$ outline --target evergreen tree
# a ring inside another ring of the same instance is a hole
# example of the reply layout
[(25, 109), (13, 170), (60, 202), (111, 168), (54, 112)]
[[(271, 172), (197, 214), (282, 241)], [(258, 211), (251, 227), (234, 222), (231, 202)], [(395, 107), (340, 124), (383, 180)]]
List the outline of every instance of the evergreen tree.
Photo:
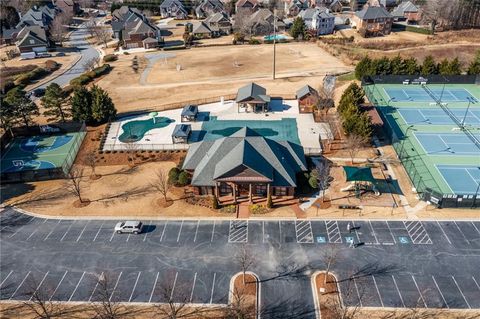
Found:
[(43, 114), (47, 117), (49, 122), (55, 121), (59, 121), (64, 122), (71, 117), (71, 111), (67, 103), (67, 97), (65, 93), (60, 86), (56, 83), (52, 83), (46, 88), (45, 95), (41, 98), (42, 105), (45, 109)]
[(430, 55), (428, 55), (423, 62), (421, 69), (421, 75), (426, 76), (434, 74), (438, 74), (438, 72), (436, 64), (433, 57)]
[(398, 54), (397, 56), (393, 58), (390, 62), (391, 68), (391, 74), (398, 75), (402, 75), (406, 73), (406, 70), (404, 61)]
[(445, 57), (438, 65), (438, 70), (439, 74), (443, 75), (447, 75), (449, 74), (450, 66), (450, 62)]
[(364, 76), (373, 75), (374, 75), (374, 71), (372, 68), (372, 60), (367, 56), (365, 56), (358, 62), (355, 68), (355, 76), (357, 80), (361, 80)]
[(8, 103), (0, 96), (0, 126), (3, 130), (7, 131), (14, 127), (18, 124), (18, 118), (17, 118), (15, 113), (15, 109), (12, 105)]
[(91, 94), (85, 86), (81, 86), (76, 88), (70, 102), (71, 102), (72, 117), (74, 121), (84, 121), (88, 123), (93, 122), (92, 111), (92, 99)]
[(92, 119), (98, 123), (102, 123), (107, 121), (111, 117), (116, 116), (116, 110), (113, 102), (106, 91), (94, 84), (90, 92), (92, 100)]
[(450, 62), (448, 70), (448, 75), (460, 75), (462, 71), (461, 69), (461, 65), (457, 56)]
[(13, 121), (22, 121), (24, 125), (28, 127), (32, 121), (32, 117), (39, 114), (38, 108), (36, 104), (28, 98), (26, 97), (26, 93), (21, 87), (17, 87), (11, 90), (5, 95), (4, 101), (14, 109), (8, 113)]
[(405, 74), (408, 75), (415, 75), (419, 73), (419, 71), (420, 67), (419, 67), (416, 59), (412, 57), (410, 58), (408, 58), (403, 61), (405, 68)]
[(391, 63), (389, 58), (387, 57), (382, 57), (381, 59), (375, 60), (374, 59), (374, 63), (375, 75), (387, 75), (392, 73), (391, 70)]
[(303, 19), (301, 17), (297, 17), (294, 21), (292, 26), (290, 30), (290, 35), (295, 39), (299, 39), (299, 38), (304, 36), (305, 34), (306, 29), (305, 26)]
[(467, 71), (467, 74), (472, 75), (476, 75), (480, 74), (480, 49), (476, 54), (474, 59), (470, 64)]

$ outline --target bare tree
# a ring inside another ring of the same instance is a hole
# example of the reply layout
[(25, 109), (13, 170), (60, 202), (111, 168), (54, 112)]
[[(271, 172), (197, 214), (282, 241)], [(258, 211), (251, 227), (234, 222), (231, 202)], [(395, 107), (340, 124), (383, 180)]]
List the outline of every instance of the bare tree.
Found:
[(96, 153), (92, 151), (93, 152), (90, 152), (86, 155), (85, 160), (86, 164), (91, 168), (91, 179), (98, 179), (100, 176), (96, 174)]
[(65, 18), (62, 17), (63, 13), (60, 13), (52, 22), (49, 31), (50, 31), (51, 37), (54, 42), (59, 43), (62, 45), (65, 38), (65, 36), (67, 32), (67, 28), (65, 25)]
[(360, 150), (364, 145), (366, 143), (366, 139), (363, 137), (352, 133), (352, 134), (348, 135), (346, 141), (346, 147), (351, 159), (351, 164), (353, 165), (354, 164), (354, 160), (356, 156)]
[(90, 307), (94, 315), (93, 319), (112, 319), (131, 318), (135, 314), (139, 314), (141, 310), (123, 305), (114, 298), (113, 293), (114, 293), (115, 281), (111, 279), (113, 276), (107, 273), (101, 273), (98, 277), (92, 296), (92, 301)]
[(104, 44), (104, 47), (107, 48), (107, 44), (108, 42), (112, 37), (112, 35), (110, 30), (108, 27), (104, 27), (100, 26), (97, 25), (95, 29), (95, 36), (97, 40), (98, 41)]
[(322, 195), (322, 202), (324, 201), (325, 193), (326, 190), (329, 186), (331, 179), (332, 179), (330, 175), (330, 163), (327, 159), (323, 159), (317, 166), (315, 170), (316, 170), (318, 186)]
[(241, 249), (235, 254), (235, 259), (236, 261), (240, 266), (242, 270), (243, 276), (243, 283), (245, 286), (245, 279), (246, 273), (250, 268), (256, 261), (255, 257), (247, 247), (246, 245), (242, 245)]
[(94, 56), (87, 60), (83, 63), (84, 68), (89, 71), (93, 70), (94, 68), (99, 66), (100, 62), (100, 60), (99, 56)]
[(329, 246), (321, 251), (321, 253), (320, 257), (323, 262), (325, 265), (325, 272), (324, 285), (328, 284), (327, 283), (327, 278), (329, 274), (332, 267), (338, 262), (338, 258), (339, 252), (337, 246), (329, 245)]
[(138, 149), (138, 144), (132, 141), (133, 142), (126, 142), (124, 145), (124, 147), (127, 153), (127, 158), (129, 162), (129, 165), (134, 166), (136, 165), (135, 156)]
[(86, 23), (85, 21), (85, 26), (86, 30), (90, 37), (95, 38), (96, 36), (96, 28), (97, 26), (94, 18), (90, 18)]
[(164, 198), (165, 202), (167, 202), (167, 195), (171, 187), (171, 185), (169, 181), (168, 173), (163, 169), (158, 169), (155, 173), (155, 179), (151, 181), (150, 185), (160, 193)]
[(227, 307), (225, 310), (225, 318), (230, 319), (243, 319), (252, 318), (252, 319), (256, 317), (255, 308), (255, 301), (252, 301), (249, 297), (245, 292), (244, 288), (235, 288), (231, 293), (229, 302)]
[(84, 203), (85, 201), (83, 197), (83, 188), (82, 183), (83, 173), (83, 169), (78, 168), (76, 167), (72, 167), (67, 175), (67, 183), (66, 187), (67, 191), (77, 197), (80, 202), (80, 203)]

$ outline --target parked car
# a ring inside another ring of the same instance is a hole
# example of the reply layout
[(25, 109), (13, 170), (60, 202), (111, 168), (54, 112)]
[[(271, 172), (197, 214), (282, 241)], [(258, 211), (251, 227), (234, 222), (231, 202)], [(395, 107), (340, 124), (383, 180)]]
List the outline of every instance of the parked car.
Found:
[(57, 57), (61, 57), (65, 56), (65, 53), (64, 52), (60, 52), (56, 54)]
[(129, 233), (138, 234), (142, 232), (143, 226), (142, 222), (138, 221), (126, 221), (124, 222), (120, 222), (115, 225), (115, 232), (120, 233), (118, 234), (125, 233)]
[(32, 91), (32, 95), (35, 97), (40, 97), (44, 95), (45, 95), (45, 90), (46, 92), (45, 88), (37, 88)]

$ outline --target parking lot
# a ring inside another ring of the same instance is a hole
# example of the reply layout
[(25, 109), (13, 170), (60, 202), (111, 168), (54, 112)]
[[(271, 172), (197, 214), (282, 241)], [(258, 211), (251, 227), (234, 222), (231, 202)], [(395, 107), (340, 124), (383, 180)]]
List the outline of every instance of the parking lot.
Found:
[(176, 298), (199, 304), (226, 304), (231, 276), (242, 269), (234, 256), (244, 244), (257, 260), (251, 268), (262, 281), (262, 309), (273, 317), (275, 311), (303, 317), (314, 317), (314, 307), (309, 275), (315, 271), (323, 269), (322, 249), (330, 245), (338, 250), (338, 259), (332, 268), (339, 280), (343, 299), (346, 304), (367, 307), (436, 307), (471, 309), (480, 308), (480, 221), (434, 221), (304, 220), (240, 220), (224, 221), (202, 220), (144, 220), (144, 233), (137, 235), (117, 234), (112, 231), (116, 221), (106, 220), (61, 220), (36, 218), (18, 213), (12, 210), (5, 210), (1, 215), (1, 264), (0, 287), (1, 299), (18, 300), (29, 299), (29, 291), (41, 288), (47, 290), (51, 300), (74, 301), (95, 301), (99, 278), (108, 278), (110, 298), (119, 301), (152, 303), (166, 301), (165, 286), (173, 286), (171, 294)]

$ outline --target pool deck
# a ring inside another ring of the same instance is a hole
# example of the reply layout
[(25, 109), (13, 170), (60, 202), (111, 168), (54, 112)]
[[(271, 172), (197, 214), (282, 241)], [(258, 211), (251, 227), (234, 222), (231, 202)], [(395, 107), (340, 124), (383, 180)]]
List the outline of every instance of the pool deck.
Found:
[[(298, 138), (306, 153), (321, 150), (320, 139), (326, 138), (331, 134), (328, 125), (321, 123), (315, 123), (312, 114), (300, 114), (298, 110), (298, 104), (296, 100), (272, 100), (270, 106), (271, 110), (267, 113), (248, 113), (241, 109), (239, 114), (235, 101), (230, 101), (220, 102), (202, 105), (199, 105), (199, 114), (197, 122), (182, 122), (185, 124), (191, 124), (193, 132), (202, 130), (203, 121), (202, 120), (205, 116), (216, 117), (216, 121), (227, 120), (248, 121), (253, 120), (257, 120), (265, 121), (265, 128), (269, 128), (268, 121), (277, 121), (288, 118), (292, 118), (296, 119)], [(158, 117), (166, 117), (175, 121), (163, 128), (154, 129), (147, 132), (141, 140), (136, 143), (139, 149), (150, 150), (162, 150), (187, 149), (189, 145), (183, 144), (173, 144), (171, 138), (175, 125), (181, 124), (181, 113), (182, 109), (177, 109), (158, 112)], [(129, 121), (136, 120), (150, 119), (149, 114), (137, 116), (120, 119), (112, 123), (104, 146), (104, 150), (120, 150), (125, 149), (125, 144), (119, 141), (118, 138), (123, 132), (122, 125)]]

